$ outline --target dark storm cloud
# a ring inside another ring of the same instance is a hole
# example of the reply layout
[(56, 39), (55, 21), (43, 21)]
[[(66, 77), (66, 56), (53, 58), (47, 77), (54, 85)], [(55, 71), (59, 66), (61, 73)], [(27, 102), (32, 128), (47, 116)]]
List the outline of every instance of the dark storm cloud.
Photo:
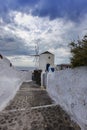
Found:
[[(58, 55), (60, 59), (64, 59), (69, 56), (67, 52), (67, 45), (71, 38), (72, 39), (77, 39), (75, 38), (78, 34), (82, 35), (84, 29), (86, 28), (87, 18), (86, 13), (87, 15), (87, 0), (4, 0), (0, 0), (0, 53), (5, 55), (14, 57), (15, 55), (19, 57), (19, 58), (24, 55), (28, 56), (31, 55), (35, 54), (35, 49), (34, 45), (35, 43), (39, 43), (39, 48), (40, 52), (46, 51), (47, 50), (56, 52), (56, 55)], [(40, 16), (38, 17), (33, 17), (35, 16)]]
[(0, 0), (0, 17), (2, 17), (3, 18), (5, 22), (11, 22), (9, 17), (8, 14), (10, 11), (19, 11), (27, 13), (29, 13), (29, 11), (32, 7), (33, 9), (33, 6), (39, 1), (37, 0), (7, 0), (3, 1), (5, 0)]
[(33, 13), (34, 15), (38, 15), (43, 17), (48, 16), (52, 19), (54, 19), (58, 17), (65, 17), (76, 21), (78, 19), (84, 15), (86, 12), (87, 14), (87, 0), (41, 0), (38, 5), (36, 9), (35, 9)]
[(10, 56), (19, 55), (28, 55), (33, 53), (33, 49), (29, 47), (29, 48), (24, 44), (24, 40), (21, 39), (14, 36), (9, 36), (1, 37), (0, 35), (0, 53), (8, 56), (12, 55)]
[(27, 11), (25, 10), (27, 6), (28, 8), (29, 6), (28, 11), (31, 7), (32, 8), (37, 4), (39, 0), (4, 0), (6, 1), (0, 0), (0, 13), (3, 13), (1, 14), (6, 13), (11, 10), (16, 10)]
[(7, 0), (3, 1), (5, 0), (0, 0), (0, 15), (5, 19), (8, 21), (9, 21), (9, 19), (7, 13), (12, 10), (18, 11), (18, 10), (22, 11), (26, 13), (30, 13), (29, 12), (32, 8), (32, 15), (36, 15), (42, 17), (48, 16), (51, 18), (49, 19), (54, 19), (60, 17), (65, 17), (71, 19), (75, 21), (79, 19), (85, 14), (87, 13), (87, 0)]

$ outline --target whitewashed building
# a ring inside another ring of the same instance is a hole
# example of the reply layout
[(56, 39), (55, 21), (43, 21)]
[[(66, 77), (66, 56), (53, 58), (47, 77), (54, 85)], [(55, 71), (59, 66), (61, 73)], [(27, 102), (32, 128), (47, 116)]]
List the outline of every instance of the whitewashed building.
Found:
[(42, 53), (41, 53), (39, 57), (39, 68), (44, 71), (46, 70), (46, 68), (47, 64), (51, 64), (49, 65), (54, 67), (54, 54), (51, 53), (47, 51)]

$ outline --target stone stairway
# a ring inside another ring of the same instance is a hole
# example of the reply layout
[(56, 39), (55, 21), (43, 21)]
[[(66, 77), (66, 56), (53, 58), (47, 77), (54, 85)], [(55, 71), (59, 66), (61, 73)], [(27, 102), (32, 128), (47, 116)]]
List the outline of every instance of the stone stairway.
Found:
[(80, 128), (75, 122), (71, 121), (70, 117), (67, 114), (61, 107), (55, 104), (49, 96), (45, 89), (39, 88), (41, 87), (37, 85), (33, 82), (28, 82), (30, 83), (23, 83), (20, 88), (13, 100), (11, 101), (10, 102), (6, 108), (0, 113), (0, 130), (80, 130)]

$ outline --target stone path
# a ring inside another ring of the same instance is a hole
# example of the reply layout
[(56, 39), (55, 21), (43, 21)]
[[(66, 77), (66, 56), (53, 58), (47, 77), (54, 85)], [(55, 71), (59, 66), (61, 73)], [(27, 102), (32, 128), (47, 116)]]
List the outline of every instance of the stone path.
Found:
[(55, 104), (54, 103), (48, 95), (46, 91), (46, 90), (39, 88), (41, 87), (37, 85), (32, 82), (28, 83), (23, 83), (20, 88), (20, 89), (17, 93), (13, 100), (11, 101), (10, 102), (6, 108), (0, 113), (0, 130), (80, 130), (80, 128), (77, 124), (72, 121), (71, 120), (69, 116), (67, 115), (65, 111), (61, 109), (61, 107)]

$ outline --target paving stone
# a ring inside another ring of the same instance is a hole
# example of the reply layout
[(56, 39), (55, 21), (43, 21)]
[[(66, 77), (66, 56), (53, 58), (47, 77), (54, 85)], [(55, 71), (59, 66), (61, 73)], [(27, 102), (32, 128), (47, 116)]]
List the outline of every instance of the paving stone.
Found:
[(20, 89), (17, 93), (13, 100), (11, 101), (10, 102), (6, 108), (0, 113), (0, 130), (81, 130), (80, 128), (75, 122), (71, 121), (70, 117), (69, 116), (60, 106), (56, 105), (52, 105), (53, 103), (52, 99), (51, 99), (46, 91), (41, 89), (40, 86), (37, 85), (33, 82), (29, 82), (31, 83), (23, 83), (20, 88)]
[[(36, 87), (33, 89), (34, 90), (30, 89), (30, 91), (25, 90), (27, 91), (18, 91), (15, 97), (5, 109), (5, 110), (18, 109), (22, 109), (32, 107), (46, 105), (52, 104), (53, 101), (52, 100), (48, 95), (46, 91), (47, 90), (41, 90), (40, 88), (38, 92), (36, 88)], [(29, 83), (26, 83), (27, 84), (23, 84), (20, 88), (21, 89), (22, 87), (22, 89), (26, 87), (27, 88), (31, 88), (31, 86), (31, 84), (29, 87)], [(28, 86), (26, 85), (28, 84)]]
[[(30, 126), (30, 121), (29, 116), (26, 115), (26, 111), (14, 111), (12, 112), (6, 112), (0, 113), (0, 127), (2, 127), (2, 129), (11, 130), (9, 129), (18, 130), (23, 130), (24, 129), (26, 124), (27, 124), (27, 127), (30, 128), (31, 124)], [(30, 111), (28, 111), (28, 114), (30, 114)], [(1, 120), (5, 121), (2, 123)]]
[(41, 89), (39, 85), (38, 85), (33, 82), (28, 82), (30, 83), (24, 82), (20, 88), (20, 90), (24, 90), (28, 91), (29, 89), (29, 91), (34, 89), (38, 89), (36, 90)]
[[(77, 124), (70, 120), (70, 118), (64, 110), (62, 110), (60, 106), (52, 106), (50, 107), (44, 108), (40, 108), (32, 110), (32, 111), (34, 115), (38, 112), (41, 113), (41, 114), (43, 118), (42, 123), (45, 130), (52, 130), (50, 129), (55, 130), (64, 130), (62, 129), (66, 130), (70, 130), (71, 127), (71, 130), (80, 130), (80, 128)], [(67, 117), (68, 122), (67, 120), (65, 123), (65, 119), (62, 117)], [(61, 112), (60, 116), (61, 115), (60, 117), (59, 115), (60, 111)], [(52, 116), (53, 115), (55, 116)]]

